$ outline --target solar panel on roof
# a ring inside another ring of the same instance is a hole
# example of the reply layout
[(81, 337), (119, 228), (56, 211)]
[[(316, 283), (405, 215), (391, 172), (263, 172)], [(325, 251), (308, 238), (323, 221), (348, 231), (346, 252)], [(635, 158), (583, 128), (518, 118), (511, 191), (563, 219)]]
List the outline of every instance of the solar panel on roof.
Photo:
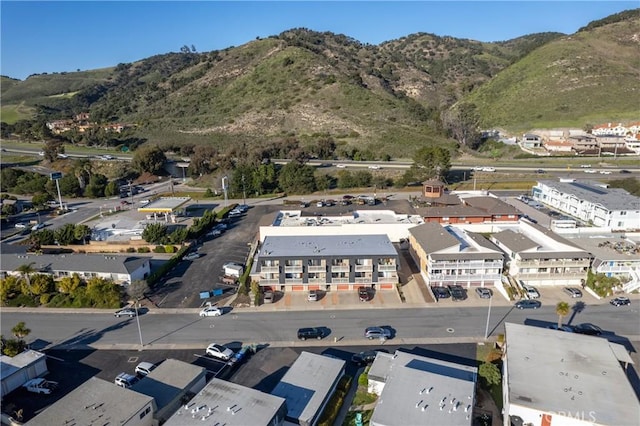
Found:
[(578, 182), (573, 182), (569, 184), (571, 185), (584, 190), (589, 191), (596, 194), (603, 195), (607, 195), (608, 191)]

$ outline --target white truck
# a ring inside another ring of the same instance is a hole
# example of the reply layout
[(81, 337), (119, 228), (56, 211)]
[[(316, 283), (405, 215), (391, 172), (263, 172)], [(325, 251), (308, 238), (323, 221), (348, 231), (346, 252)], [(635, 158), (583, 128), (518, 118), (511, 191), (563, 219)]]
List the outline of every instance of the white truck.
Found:
[(240, 264), (233, 262), (228, 262), (223, 265), (223, 272), (225, 276), (234, 277), (239, 278), (244, 272), (244, 266)]
[(46, 394), (46, 395), (50, 394), (57, 388), (58, 384), (57, 382), (49, 381), (42, 378), (36, 378), (28, 381), (22, 385), (27, 391), (40, 394)]

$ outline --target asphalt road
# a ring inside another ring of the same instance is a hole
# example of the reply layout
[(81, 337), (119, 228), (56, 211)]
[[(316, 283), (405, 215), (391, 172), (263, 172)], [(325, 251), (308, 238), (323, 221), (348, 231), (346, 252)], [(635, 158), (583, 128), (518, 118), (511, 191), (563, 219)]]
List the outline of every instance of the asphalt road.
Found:
[[(376, 341), (370, 342), (363, 337), (363, 329), (369, 326), (387, 326), (393, 330), (392, 344), (413, 344), (470, 342), (484, 338), (488, 310), (482, 307), (448, 308), (430, 308), (326, 310), (287, 312), (250, 312), (237, 309), (219, 317), (202, 318), (193, 313), (148, 313), (139, 317), (144, 344), (150, 348), (169, 349), (203, 348), (210, 341), (237, 345), (249, 342), (267, 343), (272, 346), (314, 345), (314, 341), (298, 342), (296, 332), (299, 327), (325, 327), (327, 334), (323, 340), (316, 343), (321, 346), (380, 344)], [(102, 313), (37, 313), (4, 311), (2, 315), (2, 335), (11, 335), (11, 328), (19, 321), (25, 322), (33, 338), (45, 338), (49, 344), (76, 348), (89, 346), (100, 349), (123, 349), (139, 347), (140, 341), (136, 319), (115, 318), (110, 310)], [(565, 324), (592, 323), (607, 331), (607, 337), (617, 340), (626, 338), (640, 340), (640, 327), (637, 306), (614, 307), (607, 304), (588, 306), (581, 312), (564, 319)], [(504, 332), (504, 322), (513, 322), (545, 327), (558, 322), (553, 305), (536, 310), (518, 310), (511, 307), (493, 307), (489, 324), (489, 334), (494, 336)]]

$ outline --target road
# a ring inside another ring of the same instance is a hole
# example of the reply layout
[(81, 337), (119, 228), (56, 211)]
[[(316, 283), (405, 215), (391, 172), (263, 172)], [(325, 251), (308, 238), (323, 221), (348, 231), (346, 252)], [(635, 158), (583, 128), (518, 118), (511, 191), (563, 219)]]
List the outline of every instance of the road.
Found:
[[(161, 310), (139, 316), (144, 345), (161, 349), (201, 348), (209, 341), (268, 343), (272, 346), (296, 346), (296, 330), (301, 327), (326, 327), (328, 335), (320, 345), (380, 344), (376, 341), (368, 341), (362, 337), (364, 328), (371, 325), (390, 326), (396, 333), (390, 344), (414, 344), (468, 342), (483, 339), (488, 311), (483, 307), (448, 308), (428, 307), (401, 309), (357, 309), (284, 312), (259, 312), (237, 309), (219, 317), (200, 318), (196, 313), (165, 313)], [(53, 345), (63, 344), (72, 347), (92, 347), (102, 349), (126, 349), (141, 344), (135, 318), (114, 318), (112, 310), (101, 313), (54, 313), (2, 312), (2, 335), (10, 336), (12, 327), (21, 320), (31, 329), (30, 337), (45, 339)], [(573, 318), (565, 318), (564, 322), (574, 324), (587, 322), (600, 326), (614, 340), (640, 340), (640, 326), (638, 322), (638, 309), (635, 305), (616, 308), (607, 304), (588, 306)], [(538, 310), (518, 310), (512, 307), (493, 307), (489, 324), (489, 334), (493, 336), (504, 333), (504, 321), (541, 326), (557, 323), (554, 306), (544, 306)]]

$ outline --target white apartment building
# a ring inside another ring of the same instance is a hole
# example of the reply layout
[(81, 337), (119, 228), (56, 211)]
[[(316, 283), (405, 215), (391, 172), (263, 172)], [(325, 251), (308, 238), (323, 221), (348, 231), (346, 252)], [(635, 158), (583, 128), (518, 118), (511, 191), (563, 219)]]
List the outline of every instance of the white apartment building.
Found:
[(538, 181), (532, 192), (533, 198), (557, 210), (579, 219), (586, 223), (597, 227), (606, 228), (612, 231), (631, 231), (640, 229), (640, 197), (635, 196), (622, 189), (616, 188), (607, 188), (605, 184), (589, 181), (578, 181), (574, 179), (561, 179), (560, 181), (548, 180)]

